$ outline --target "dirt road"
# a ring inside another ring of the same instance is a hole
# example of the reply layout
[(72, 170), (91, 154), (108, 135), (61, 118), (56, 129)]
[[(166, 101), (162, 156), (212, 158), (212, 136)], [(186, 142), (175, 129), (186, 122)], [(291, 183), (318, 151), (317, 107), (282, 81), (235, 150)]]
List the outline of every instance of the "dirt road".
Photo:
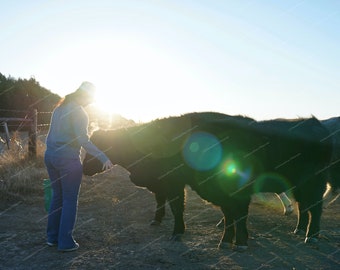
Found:
[(104, 175), (93, 177), (84, 177), (80, 195), (79, 208), (75, 237), (80, 245), (79, 250), (69, 253), (61, 253), (45, 244), (46, 213), (44, 209), (42, 191), (41, 196), (33, 198), (20, 198), (9, 201), (0, 201), (0, 269), (132, 269), (136, 270), (141, 269), (340, 269), (340, 204), (339, 200), (329, 208), (324, 210), (322, 221), (322, 235), (319, 250), (313, 249), (305, 245), (302, 238), (292, 234), (296, 220), (296, 214), (287, 217), (283, 215), (280, 204), (274, 195), (267, 195), (263, 202), (255, 198), (251, 205), (248, 226), (250, 232), (249, 249), (246, 253), (236, 253), (230, 250), (218, 250), (217, 246), (222, 233), (221, 229), (215, 226), (221, 216), (220, 210), (204, 202), (188, 187), (185, 217), (187, 230), (181, 242), (169, 242), (174, 220), (168, 207), (166, 217), (160, 227), (149, 226), (155, 207), (153, 195), (146, 190), (136, 187), (126, 177), (114, 178)]

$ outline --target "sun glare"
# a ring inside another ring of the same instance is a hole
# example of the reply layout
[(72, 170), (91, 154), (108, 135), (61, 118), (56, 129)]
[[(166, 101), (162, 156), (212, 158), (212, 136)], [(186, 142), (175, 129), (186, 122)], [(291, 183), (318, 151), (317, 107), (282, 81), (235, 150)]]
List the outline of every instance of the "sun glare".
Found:
[[(57, 52), (50, 54), (50, 61), (54, 63), (55, 71), (47, 70), (45, 80), (57, 85), (59, 89), (65, 91), (63, 94), (69, 93), (78, 87), (79, 82), (86, 80), (95, 83), (97, 90), (95, 105), (103, 111), (114, 114), (118, 114), (125, 118), (140, 122), (145, 122), (172, 115), (181, 114), (191, 111), (197, 100), (203, 95), (203, 84), (195, 73), (191, 63), (182, 58), (164, 45), (159, 45), (149, 40), (123, 38), (120, 40), (115, 38), (107, 39), (93, 36), (90, 40), (80, 40), (76, 43), (66, 45)], [(63, 76), (68, 78), (71, 76), (72, 80), (57, 80)], [(64, 65), (67, 58), (68, 65)]]
[(178, 90), (178, 84), (185, 88), (189, 84), (180, 70), (181, 64), (177, 62), (164, 52), (135, 42), (128, 42), (114, 45), (98, 49), (97, 58), (92, 60), (99, 67), (94, 80), (97, 87), (96, 104), (101, 110), (113, 113), (119, 114), (126, 118), (132, 119), (138, 122), (145, 122), (159, 117), (163, 117), (174, 109), (174, 104), (170, 101), (176, 93), (174, 89)]

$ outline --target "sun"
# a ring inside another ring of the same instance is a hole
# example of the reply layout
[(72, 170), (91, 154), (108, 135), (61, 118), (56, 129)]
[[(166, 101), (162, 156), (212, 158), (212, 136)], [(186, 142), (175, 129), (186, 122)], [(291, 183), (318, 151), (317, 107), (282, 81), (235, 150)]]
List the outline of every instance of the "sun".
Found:
[(137, 121), (147, 121), (155, 118), (159, 112), (164, 112), (165, 106), (167, 102), (165, 93), (170, 93), (174, 89), (170, 89), (172, 84), (169, 74), (174, 74), (177, 66), (171, 57), (165, 53), (155, 48), (145, 46), (145, 44), (128, 41), (112, 44), (108, 46), (99, 45), (96, 57), (90, 61), (100, 68), (93, 74), (94, 80), (97, 87), (96, 101), (95, 105), (100, 109), (108, 112), (122, 115), (124, 117), (131, 118)]
[[(93, 37), (89, 40), (80, 40), (61, 49), (59, 53), (49, 59), (55, 64), (55, 72), (48, 71), (52, 74), (67, 74), (66, 78), (72, 78), (72, 80), (61, 80), (66, 84), (59, 89), (75, 89), (81, 81), (90, 81), (96, 85), (97, 91), (95, 105), (101, 110), (113, 114), (118, 114), (125, 118), (140, 122), (145, 122), (160, 118), (184, 113), (189, 110), (200, 96), (200, 85), (199, 80), (192, 71), (193, 69), (190, 63), (186, 62), (171, 49), (165, 45), (140, 38), (116, 37), (112, 38)], [(65, 85), (74, 81), (74, 85)], [(65, 59), (69, 60), (66, 66)]]

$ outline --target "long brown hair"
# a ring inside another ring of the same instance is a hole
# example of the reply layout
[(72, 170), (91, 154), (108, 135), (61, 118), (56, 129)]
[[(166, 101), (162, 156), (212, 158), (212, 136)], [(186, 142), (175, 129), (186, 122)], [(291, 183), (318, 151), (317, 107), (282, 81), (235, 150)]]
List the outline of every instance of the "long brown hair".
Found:
[(56, 107), (63, 106), (67, 105), (68, 104), (73, 101), (76, 101), (76, 103), (79, 99), (80, 98), (84, 95), (81, 91), (76, 91), (72, 93), (67, 95), (63, 98), (62, 97), (56, 105)]

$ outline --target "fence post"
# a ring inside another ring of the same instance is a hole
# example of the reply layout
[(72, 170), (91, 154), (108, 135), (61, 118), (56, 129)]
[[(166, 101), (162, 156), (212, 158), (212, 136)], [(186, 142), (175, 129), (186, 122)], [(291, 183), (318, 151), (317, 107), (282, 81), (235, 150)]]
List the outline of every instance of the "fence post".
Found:
[(4, 125), (5, 133), (5, 138), (8, 150), (9, 148), (10, 150), (10, 136), (8, 127), (7, 122), (4, 122), (3, 125)]
[(29, 139), (28, 146), (29, 158), (36, 157), (37, 155), (37, 109), (35, 109), (31, 111), (30, 119), (31, 118), (32, 120), (31, 125), (29, 133)]

